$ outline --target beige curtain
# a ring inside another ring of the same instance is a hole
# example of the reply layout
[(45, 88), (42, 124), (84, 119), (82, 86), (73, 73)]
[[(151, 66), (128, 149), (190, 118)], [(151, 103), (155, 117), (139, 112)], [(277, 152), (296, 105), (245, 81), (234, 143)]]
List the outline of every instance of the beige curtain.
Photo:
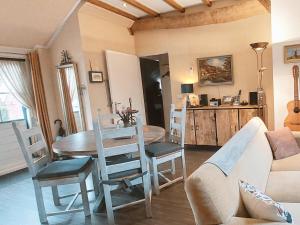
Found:
[(51, 157), (53, 157), (52, 145), (53, 141), (48, 112), (45, 95), (44, 86), (43, 82), (38, 53), (37, 51), (34, 51), (30, 53), (29, 52), (28, 57), (30, 64), (32, 80), (32, 83), (35, 101), (36, 105), (36, 109), (37, 117), (43, 133), (49, 149)]
[(61, 82), (63, 95), (64, 99), (64, 103), (65, 111), (67, 119), (68, 124), (67, 125), (70, 133), (77, 133), (77, 128), (75, 119), (73, 111), (72, 102), (70, 94), (70, 89), (68, 83), (67, 75), (65, 69), (61, 67), (60, 72)]
[(32, 87), (32, 83), (30, 74), (27, 69), (25, 61), (11, 60), (0, 60), (0, 79), (5, 85), (12, 94), (20, 103), (26, 107), (31, 110), (32, 114), (35, 115), (35, 110), (36, 112), (35, 105), (34, 96)]

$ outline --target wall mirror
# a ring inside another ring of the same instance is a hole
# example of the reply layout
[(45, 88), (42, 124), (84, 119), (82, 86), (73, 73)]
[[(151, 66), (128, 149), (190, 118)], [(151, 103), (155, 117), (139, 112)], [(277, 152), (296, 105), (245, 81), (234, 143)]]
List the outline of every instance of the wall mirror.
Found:
[(66, 131), (66, 135), (67, 135), (83, 131), (86, 129), (85, 126), (84, 113), (82, 103), (82, 95), (80, 85), (79, 77), (76, 64), (73, 63), (57, 66), (58, 81), (61, 101), (63, 114), (64, 118), (64, 124)]

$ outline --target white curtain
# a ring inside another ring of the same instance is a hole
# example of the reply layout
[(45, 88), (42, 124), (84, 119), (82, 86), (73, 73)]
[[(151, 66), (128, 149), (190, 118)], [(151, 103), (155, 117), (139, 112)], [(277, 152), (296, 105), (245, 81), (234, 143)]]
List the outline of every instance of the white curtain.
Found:
[(69, 88), (71, 100), (73, 103), (74, 98), (77, 93), (77, 88), (76, 79), (74, 71), (74, 68), (72, 67), (67, 67), (66, 69), (65, 67), (67, 81)]
[(33, 91), (31, 78), (30, 74), (27, 69), (26, 63), (24, 61), (10, 60), (0, 60), (0, 79), (7, 87), (11, 93), (20, 103), (32, 111), (31, 112), (34, 116), (36, 111), (35, 108), (35, 104)]

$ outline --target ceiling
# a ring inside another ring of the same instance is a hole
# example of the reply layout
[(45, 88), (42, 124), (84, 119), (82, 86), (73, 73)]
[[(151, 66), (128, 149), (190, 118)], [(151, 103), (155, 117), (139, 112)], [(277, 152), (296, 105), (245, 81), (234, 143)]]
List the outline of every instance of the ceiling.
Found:
[(1, 30), (0, 39), (0, 46), (4, 46), (24, 48), (32, 48), (37, 45), (45, 45), (59, 26), (75, 5), (78, 0), (0, 0), (0, 32)]
[[(137, 17), (143, 17), (148, 15), (148, 14), (134, 7), (129, 4), (124, 4), (125, 3), (121, 0), (100, 0), (124, 11), (133, 15)], [(162, 0), (137, 0), (138, 2), (160, 14), (161, 13), (169, 12), (170, 11), (174, 11), (174, 8), (172, 7), (164, 1)], [(176, 0), (177, 3), (184, 8), (191, 6), (196, 5), (201, 3), (201, 0)]]

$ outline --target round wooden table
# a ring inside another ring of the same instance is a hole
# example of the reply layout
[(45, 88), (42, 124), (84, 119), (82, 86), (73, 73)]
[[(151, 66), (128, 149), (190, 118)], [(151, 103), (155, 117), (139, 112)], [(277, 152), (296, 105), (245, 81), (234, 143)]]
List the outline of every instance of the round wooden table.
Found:
[[(81, 132), (74, 134), (68, 136), (58, 141), (53, 143), (52, 147), (54, 152), (62, 155), (69, 156), (92, 156), (97, 155), (96, 143), (94, 134), (94, 130), (90, 131)], [(155, 126), (149, 126), (147, 125), (143, 127), (144, 133), (144, 140), (146, 145), (156, 141), (158, 141), (165, 137), (165, 131), (163, 128)], [(112, 140), (107, 140), (103, 143), (105, 147), (111, 147), (121, 145), (129, 144), (135, 141), (134, 137), (130, 139)]]

